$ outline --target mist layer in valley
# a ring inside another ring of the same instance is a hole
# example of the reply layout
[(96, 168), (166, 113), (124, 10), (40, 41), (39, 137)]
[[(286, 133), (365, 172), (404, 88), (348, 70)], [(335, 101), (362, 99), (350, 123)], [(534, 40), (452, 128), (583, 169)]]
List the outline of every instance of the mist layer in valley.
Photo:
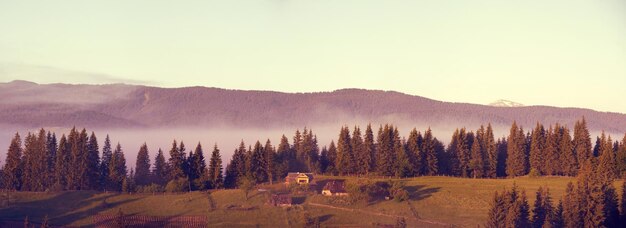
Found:
[[(101, 150), (105, 137), (109, 134), (112, 144), (120, 143), (125, 154), (128, 168), (134, 167), (137, 153), (143, 142), (148, 145), (152, 162), (159, 148), (163, 150), (165, 156), (169, 158), (169, 152), (174, 139), (178, 142), (183, 141), (187, 150), (193, 150), (199, 142), (201, 142), (207, 162), (214, 145), (218, 146), (224, 163), (229, 161), (234, 151), (242, 141), (247, 145), (253, 145), (258, 140), (264, 145), (269, 138), (273, 146), (277, 146), (283, 134), (288, 138), (291, 145), (296, 130), (303, 131), (304, 127), (312, 131), (317, 136), (319, 148), (330, 145), (331, 140), (337, 141), (341, 126), (349, 126), (351, 131), (358, 125), (363, 133), (369, 121), (354, 121), (345, 123), (331, 124), (318, 124), (286, 127), (264, 128), (245, 128), (230, 126), (200, 128), (196, 127), (174, 128), (135, 128), (131, 129), (115, 128), (85, 128), (90, 133), (95, 132)], [(398, 121), (381, 123), (371, 122), (375, 136), (380, 124), (390, 123), (397, 126), (402, 136), (407, 137), (409, 133), (414, 127), (423, 133), (430, 127), (435, 137), (447, 144), (456, 126), (431, 126), (426, 124), (402, 122)], [(23, 139), (28, 132), (38, 133), (38, 128), (13, 127), (5, 126), (0, 129), (0, 163), (4, 162), (10, 141), (17, 131)], [(71, 128), (43, 128), (57, 134), (58, 140), (62, 134), (68, 134)], [(508, 126), (494, 126), (497, 137), (505, 136), (508, 132)], [(468, 129), (473, 131), (481, 126), (467, 126)], [(82, 129), (79, 125), (75, 127)]]
[[(207, 162), (214, 145), (218, 146), (225, 166), (230, 159), (234, 151), (243, 140), (246, 146), (253, 145), (258, 140), (264, 145), (268, 138), (276, 148), (283, 134), (289, 139), (291, 145), (293, 141), (293, 137), (296, 130), (302, 131), (305, 127), (290, 127), (261, 129), (257, 128), (222, 127), (218, 128), (154, 128), (132, 129), (108, 129), (102, 128), (86, 129), (90, 132), (95, 132), (98, 140), (100, 151), (107, 133), (114, 145), (120, 143), (125, 154), (128, 168), (134, 167), (137, 153), (140, 147), (145, 142), (148, 146), (152, 162), (158, 150), (162, 149), (167, 160), (174, 139), (179, 143), (183, 141), (188, 152), (194, 149), (201, 142)], [(368, 122), (353, 122), (347, 124), (306, 126), (317, 136), (319, 148), (330, 145), (331, 140), (337, 141), (338, 136), (341, 126), (349, 126), (351, 131), (356, 126), (360, 126), (363, 133)], [(38, 129), (16, 128), (9, 128), (5, 127), (0, 130), (0, 164), (4, 164), (6, 153), (11, 139), (17, 131), (23, 139), (28, 132), (38, 132)], [(434, 136), (447, 145), (456, 127), (452, 126), (431, 126)], [(409, 132), (415, 127), (420, 132), (424, 132), (430, 127), (425, 124), (396, 123), (402, 137), (408, 137)], [(510, 126), (494, 126), (495, 137), (499, 138), (508, 136)], [(59, 139), (62, 134), (69, 134), (70, 128), (45, 128), (56, 133)], [(380, 123), (372, 123), (375, 136)], [(468, 130), (474, 131), (481, 126), (465, 126)], [(614, 134), (613, 139), (621, 140), (624, 134)], [(593, 140), (602, 132), (591, 132)], [(532, 130), (529, 126), (524, 130)]]

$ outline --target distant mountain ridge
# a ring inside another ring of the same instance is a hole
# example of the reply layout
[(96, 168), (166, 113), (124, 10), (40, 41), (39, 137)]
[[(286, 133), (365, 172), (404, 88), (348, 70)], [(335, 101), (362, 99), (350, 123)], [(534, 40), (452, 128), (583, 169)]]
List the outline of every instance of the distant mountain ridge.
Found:
[(0, 124), (34, 127), (70, 127), (75, 125), (90, 127), (202, 127), (218, 126), (265, 128), (275, 126), (310, 126), (316, 124), (347, 124), (357, 120), (378, 123), (390, 122), (421, 123), (431, 126), (442, 125), (457, 127), (471, 127), (489, 123), (506, 126), (511, 124), (514, 120), (528, 129), (534, 126), (536, 122), (551, 124), (558, 122), (572, 127), (575, 121), (585, 116), (591, 130), (604, 130), (623, 134), (626, 130), (626, 114), (602, 112), (579, 108), (561, 108), (542, 106), (528, 106), (511, 108), (472, 104), (444, 102), (392, 91), (353, 89), (343, 89), (330, 92), (302, 93), (285, 93), (281, 92), (233, 90), (203, 87), (165, 88), (119, 84), (98, 85), (38, 84), (20, 81), (0, 84)]

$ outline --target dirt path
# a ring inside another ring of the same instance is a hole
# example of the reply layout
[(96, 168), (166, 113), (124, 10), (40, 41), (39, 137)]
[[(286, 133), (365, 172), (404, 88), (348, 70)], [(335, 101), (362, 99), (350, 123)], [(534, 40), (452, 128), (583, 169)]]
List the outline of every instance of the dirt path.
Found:
[[(339, 207), (322, 204), (314, 203), (306, 203), (309, 205), (334, 209), (347, 211), (354, 212), (358, 212), (372, 215), (388, 217), (393, 218), (402, 217), (404, 216), (398, 216), (380, 213), (363, 210), (359, 209), (355, 209)], [(443, 226), (447, 226), (448, 228), (452, 224), (448, 224), (434, 221), (416, 218), (408, 217), (403, 217), (406, 219), (412, 220), (423, 223), (434, 225)]]

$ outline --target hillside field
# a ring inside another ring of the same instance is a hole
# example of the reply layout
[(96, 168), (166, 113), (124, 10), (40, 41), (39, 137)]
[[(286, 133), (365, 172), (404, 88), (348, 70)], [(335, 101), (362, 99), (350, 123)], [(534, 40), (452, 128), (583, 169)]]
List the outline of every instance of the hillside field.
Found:
[[(0, 221), (23, 221), (27, 215), (32, 222), (39, 222), (47, 214), (52, 224), (64, 226), (93, 226), (92, 215), (116, 214), (120, 208), (126, 215), (177, 216), (198, 215), (207, 217), (210, 227), (298, 227), (303, 225), (303, 214), (309, 214), (311, 218), (318, 218), (323, 227), (368, 227), (374, 224), (395, 224), (398, 216), (404, 217), (409, 226), (418, 227), (456, 226), (461, 227), (475, 227), (485, 222), (490, 202), (495, 192), (511, 187), (515, 183), (526, 192), (531, 206), (534, 200), (536, 190), (541, 186), (548, 186), (555, 203), (562, 197), (567, 184), (575, 179), (567, 177), (545, 177), (537, 178), (521, 177), (513, 179), (470, 179), (447, 177), (420, 177), (402, 180), (410, 194), (409, 202), (381, 201), (369, 204), (359, 203), (349, 206), (331, 203), (326, 197), (319, 195), (294, 196), (294, 206), (285, 208), (266, 205), (268, 195), (262, 191), (252, 191), (247, 201), (242, 190), (221, 190), (209, 192), (196, 192), (181, 194), (124, 194), (83, 191), (54, 193), (10, 193), (10, 204), (6, 206), (6, 193), (2, 193), (0, 199)], [(317, 180), (341, 178), (318, 176)], [(616, 187), (621, 186), (621, 182), (615, 182)]]

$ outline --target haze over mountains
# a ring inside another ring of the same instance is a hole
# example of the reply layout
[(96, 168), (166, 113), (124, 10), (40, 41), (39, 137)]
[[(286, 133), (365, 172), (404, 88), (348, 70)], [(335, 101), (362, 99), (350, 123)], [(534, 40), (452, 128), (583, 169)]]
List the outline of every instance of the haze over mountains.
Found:
[(307, 93), (288, 93), (265, 91), (248, 91), (201, 87), (167, 88), (119, 84), (99, 85), (40, 84), (24, 81), (14, 81), (9, 83), (0, 83), (0, 124), (33, 128), (46, 127), (68, 128), (75, 125), (96, 128), (191, 127), (201, 128), (205, 127), (264, 128), (279, 127), (283, 128), (335, 124), (337, 128), (341, 125), (359, 122), (410, 124), (414, 126), (433, 126), (466, 127), (473, 129), (481, 124), (491, 123), (496, 126), (509, 126), (514, 120), (528, 129), (538, 122), (548, 125), (558, 122), (572, 127), (575, 121), (585, 115), (591, 131), (626, 132), (626, 114), (601, 112), (580, 108), (561, 108), (542, 106), (527, 106), (499, 107), (473, 104), (444, 102), (391, 91), (344, 89), (331, 92)]

